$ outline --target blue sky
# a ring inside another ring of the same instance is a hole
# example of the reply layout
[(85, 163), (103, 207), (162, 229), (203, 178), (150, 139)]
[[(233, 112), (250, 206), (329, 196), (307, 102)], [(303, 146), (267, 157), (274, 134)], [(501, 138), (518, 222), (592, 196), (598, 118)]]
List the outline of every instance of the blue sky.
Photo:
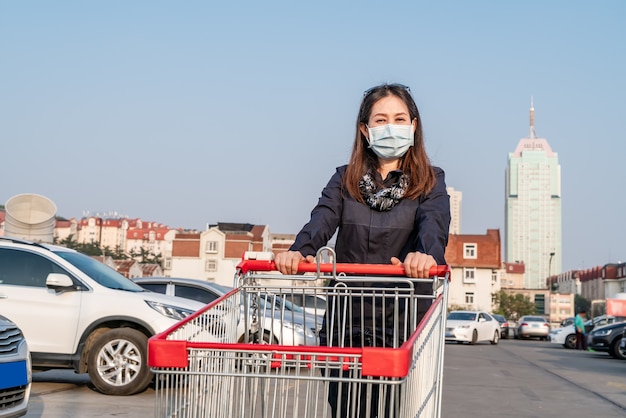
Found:
[(626, 260), (624, 171), (626, 118), (626, 1), (502, 1), (330, 1), (302, 2), (269, 0), (264, 2), (148, 1), (123, 2), (33, 1), (0, 2), (0, 139), (2, 146), (0, 204), (17, 194), (37, 192), (55, 201), (60, 217), (81, 217), (84, 212), (114, 212), (179, 227), (202, 229), (209, 222), (246, 222), (269, 225), (272, 233), (297, 233), (336, 167), (348, 161), (358, 107), (364, 90), (382, 82), (399, 82), (410, 86), (422, 115), (427, 147), (432, 162), (446, 170), (447, 184), (463, 192), (462, 233), (483, 234), (489, 228), (499, 229), (504, 243), (504, 175), (508, 154), (529, 131), (529, 101), (534, 98), (536, 132), (557, 151), (562, 169), (563, 245), (562, 264), (564, 271)]

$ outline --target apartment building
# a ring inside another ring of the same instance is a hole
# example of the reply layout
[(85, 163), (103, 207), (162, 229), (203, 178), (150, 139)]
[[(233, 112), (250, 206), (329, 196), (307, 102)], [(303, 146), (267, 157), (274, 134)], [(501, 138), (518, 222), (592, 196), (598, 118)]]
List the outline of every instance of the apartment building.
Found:
[(493, 311), (493, 293), (500, 291), (501, 259), (501, 248), (500, 233), (498, 229), (488, 229), (485, 235), (451, 234), (445, 254), (447, 263), (451, 266), (451, 279), (448, 302), (449, 306), (461, 306), (467, 309)]

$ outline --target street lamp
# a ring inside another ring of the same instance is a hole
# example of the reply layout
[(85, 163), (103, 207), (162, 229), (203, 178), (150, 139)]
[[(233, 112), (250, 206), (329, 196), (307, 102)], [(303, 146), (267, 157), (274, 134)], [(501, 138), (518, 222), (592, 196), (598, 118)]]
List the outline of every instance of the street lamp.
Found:
[(550, 294), (552, 291), (553, 286), (552, 282), (551, 271), (551, 267), (552, 259), (555, 254), (555, 252), (553, 251), (549, 253), (549, 264), (548, 275), (550, 290)]
[(553, 286), (551, 274), (551, 267), (552, 259), (555, 254), (555, 252), (553, 251), (549, 253), (549, 266), (548, 271), (549, 291), (548, 296), (549, 294), (549, 314), (550, 322), (552, 322), (552, 292)]

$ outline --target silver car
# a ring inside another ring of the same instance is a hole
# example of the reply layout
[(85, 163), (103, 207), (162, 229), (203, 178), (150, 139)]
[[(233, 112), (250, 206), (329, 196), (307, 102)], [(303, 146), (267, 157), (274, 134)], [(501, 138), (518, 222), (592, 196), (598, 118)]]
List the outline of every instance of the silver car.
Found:
[[(305, 312), (302, 308), (279, 296), (260, 293), (258, 294), (246, 294), (250, 297), (246, 305), (251, 314), (255, 308), (259, 314), (258, 319), (259, 333), (252, 336), (245, 329), (246, 321), (242, 302), (242, 315), (239, 321), (238, 330), (239, 340), (243, 341), (247, 338), (272, 344), (291, 345), (319, 345), (318, 332), (321, 327), (322, 317)], [(162, 277), (142, 277), (132, 279), (135, 283), (148, 290), (169, 295), (173, 295), (198, 301), (207, 304), (230, 292), (234, 288), (197, 279)], [(251, 318), (248, 317), (247, 325), (250, 325)]]
[(546, 319), (540, 316), (532, 315), (521, 316), (518, 323), (516, 338), (537, 338), (541, 340), (547, 340), (550, 330), (550, 326)]
[(0, 417), (4, 418), (11, 417), (17, 417), (25, 415), (27, 411), (31, 385), (31, 367), (30, 356), (27, 343), (21, 331), (15, 324), (4, 317), (0, 315)]

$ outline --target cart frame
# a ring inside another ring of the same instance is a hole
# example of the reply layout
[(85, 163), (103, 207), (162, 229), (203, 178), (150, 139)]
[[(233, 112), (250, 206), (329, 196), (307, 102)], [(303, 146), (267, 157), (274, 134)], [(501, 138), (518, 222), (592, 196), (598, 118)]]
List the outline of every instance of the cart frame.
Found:
[[(152, 337), (148, 343), (148, 363), (156, 377), (155, 417), (239, 417), (243, 418), (330, 417), (440, 417), (441, 406), (447, 298), (450, 266), (438, 266), (431, 270), (432, 277), (427, 279), (408, 279), (401, 266), (324, 263), (301, 263), (300, 271), (312, 274), (289, 276), (276, 273), (272, 259), (260, 259), (256, 253), (248, 253), (238, 266), (235, 289), (167, 330)], [(333, 302), (327, 306), (323, 333), (316, 319), (314, 324), (304, 323), (304, 328), (315, 328), (318, 339), (299, 345), (286, 345), (262, 339), (259, 332), (262, 320), (285, 323), (296, 315), (283, 309), (263, 317), (258, 297), (261, 293), (288, 296), (289, 292), (323, 294)], [(393, 331), (379, 327), (385, 335), (394, 335), (390, 342), (375, 342), (369, 346), (350, 347), (343, 337), (318, 346), (321, 333), (330, 334), (334, 317), (340, 319), (337, 330), (353, 329), (354, 325), (344, 326), (354, 301), (368, 298), (393, 307), (387, 314), (396, 322), (405, 322), (405, 337), (394, 327)], [(418, 323), (417, 304), (420, 299), (429, 300), (430, 306)], [(329, 395), (337, 397), (341, 405), (328, 406)], [(425, 283), (429, 284), (430, 294), (416, 293)], [(321, 280), (331, 283), (319, 287), (308, 283)], [(244, 338), (240, 340), (236, 331), (242, 327), (246, 330)], [(351, 302), (342, 305), (341, 299)]]

